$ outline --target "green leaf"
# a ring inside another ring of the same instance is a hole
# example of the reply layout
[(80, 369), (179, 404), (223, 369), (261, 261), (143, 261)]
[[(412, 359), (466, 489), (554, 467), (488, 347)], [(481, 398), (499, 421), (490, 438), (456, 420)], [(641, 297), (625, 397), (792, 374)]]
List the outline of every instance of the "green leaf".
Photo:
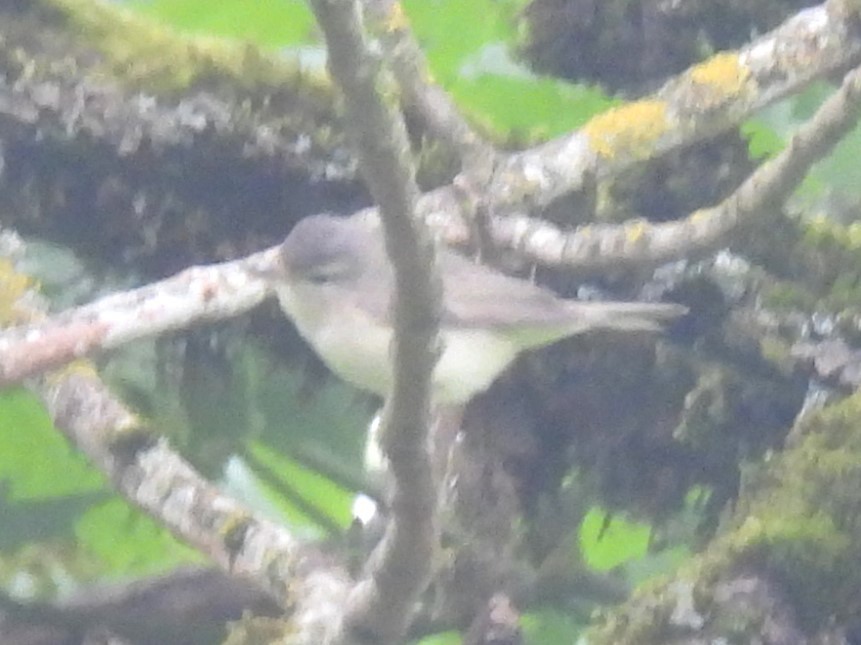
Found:
[(440, 78), (451, 78), (455, 76), (466, 59), (490, 42), (512, 41), (515, 35), (510, 6), (504, 2), (492, 0), (406, 0), (403, 5), (422, 48), (429, 61), (434, 72)]
[(221, 0), (217, 3), (206, 0), (133, 0), (128, 6), (163, 22), (192, 33), (213, 35), (248, 41), (264, 47), (275, 48), (304, 43), (313, 42), (315, 33), (313, 17), (305, 2), (298, 0), (258, 0), (251, 2), (244, 0)]
[(98, 558), (104, 568), (114, 574), (128, 574), (163, 569), (176, 563), (190, 561), (194, 552), (180, 544), (151, 520), (112, 494), (105, 484), (104, 477), (71, 448), (64, 437), (57, 431), (37, 398), (23, 388), (0, 391), (0, 483), (7, 492), (0, 500), (3, 517), (0, 544), (6, 549), (57, 538), (70, 538), (73, 530), (82, 546)]
[(785, 142), (775, 129), (771, 127), (768, 123), (761, 119), (754, 118), (744, 122), (741, 127), (741, 135), (746, 138), (748, 143), (748, 154), (753, 159), (759, 159), (773, 156), (782, 150), (785, 146)]
[(476, 119), (491, 126), (498, 133), (513, 136), (520, 142), (526, 143), (559, 135), (581, 126), (593, 116), (609, 108), (615, 102), (598, 89), (537, 77), (511, 77), (489, 74), (482, 74), (474, 78), (457, 80), (449, 89), (459, 105)]
[(542, 610), (524, 614), (521, 619), (526, 645), (569, 645), (575, 642), (579, 632), (588, 625), (588, 620), (579, 620), (572, 613), (553, 610)]
[(586, 515), (581, 524), (579, 535), (579, 542), (584, 560), (592, 568), (599, 571), (606, 571), (631, 560), (645, 556), (648, 552), (651, 529), (649, 525), (637, 522), (630, 522), (619, 516), (614, 516), (609, 519), (606, 511), (595, 506)]
[(413, 641), (413, 645), (461, 645), (463, 641), (459, 633), (454, 631), (448, 631), (428, 636), (418, 641)]
[(82, 456), (72, 450), (63, 435), (54, 428), (40, 401), (31, 393), (23, 389), (0, 390), (0, 482), (9, 488), (9, 500), (34, 500), (60, 497), (104, 490), (104, 477), (88, 464)]
[[(274, 476), (293, 493), (299, 496), (306, 503), (344, 529), (348, 528), (352, 520), (351, 508), (355, 493), (343, 488), (323, 475), (304, 466), (291, 458), (277, 452), (259, 442), (252, 442), (249, 453), (269, 470), (270, 475)], [(260, 481), (260, 489), (271, 504), (278, 508), (288, 525), (294, 528), (310, 529), (316, 525), (315, 519), (289, 500), (282, 497), (276, 487)]]

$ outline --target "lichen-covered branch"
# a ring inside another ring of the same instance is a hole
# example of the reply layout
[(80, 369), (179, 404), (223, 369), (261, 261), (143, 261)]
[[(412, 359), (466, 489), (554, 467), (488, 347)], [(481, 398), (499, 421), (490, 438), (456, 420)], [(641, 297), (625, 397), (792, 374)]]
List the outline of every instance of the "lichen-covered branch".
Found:
[(312, 636), (301, 642), (316, 643), (320, 626), (335, 619), (343, 606), (348, 588), (346, 573), (332, 563), (319, 551), (295, 538), (284, 528), (257, 516), (204, 479), (136, 416), (113, 396), (94, 373), (79, 369), (68, 369), (44, 380), (36, 388), (55, 424), (111, 482), (116, 491), (157, 520), (178, 537), (210, 558), (226, 571), (255, 580), (285, 607), (294, 608), (297, 623), (312, 631)]
[(391, 305), (394, 311), (393, 370), (395, 383), (387, 401), (380, 443), (388, 459), (394, 484), (390, 508), (392, 513), (386, 533), (374, 556), (366, 579), (360, 582), (352, 594), (342, 639), (350, 641), (357, 633), (376, 642), (390, 643), (405, 635), (415, 602), (427, 584), (437, 543), (436, 498), (429, 451), (431, 372), (436, 361), (442, 284), (436, 273), (432, 238), (415, 211), (418, 195), (405, 126), (396, 105), (391, 102), (388, 76), (381, 71), (380, 62), (367, 44), (358, 3), (353, 0), (313, 0), (312, 6), (326, 39), (331, 74), (343, 92), (348, 128), (355, 141), (362, 173), (379, 208), (388, 254), (395, 272), (395, 291)]
[[(115, 398), (88, 363), (80, 363), (32, 380), (30, 386), (42, 400), (54, 424), (111, 483), (113, 489), (227, 572), (254, 581), (283, 607), (291, 608), (297, 643), (320, 644), (324, 626), (331, 624), (342, 614), (349, 588), (347, 572), (317, 548), (296, 538), (285, 528), (258, 516), (203, 478), (160, 437), (157, 431)], [(27, 284), (16, 284), (15, 288), (2, 295), (17, 302), (17, 314), (21, 319), (40, 317), (40, 303), (30, 298)], [(5, 253), (13, 256), (16, 252), (7, 237), (0, 237), (0, 245)], [(10, 279), (5, 276), (0, 288)]]
[(790, 196), (813, 164), (827, 154), (857, 124), (861, 97), (861, 69), (856, 69), (847, 74), (840, 89), (832, 95), (794, 136), (785, 150), (759, 167), (732, 195), (716, 206), (696, 211), (683, 220), (664, 223), (651, 223), (636, 219), (621, 225), (596, 225), (584, 226), (571, 233), (565, 233), (547, 222), (522, 216), (500, 218), (493, 223), (493, 234), (541, 263), (580, 267), (610, 267), (625, 264), (645, 264), (662, 262), (724, 244), (730, 234), (770, 206), (777, 207)]
[(542, 221), (522, 215), (505, 215), (521, 211), (523, 204), (546, 205), (564, 193), (581, 188), (585, 177), (604, 179), (615, 175), (637, 163), (725, 131), (760, 108), (805, 86), (810, 81), (856, 65), (861, 57), (861, 41), (857, 27), (860, 12), (852, 3), (834, 0), (798, 13), (774, 30), (758, 38), (738, 51), (721, 53), (675, 77), (653, 95), (598, 115), (577, 131), (547, 143), (507, 157), (486, 191), (493, 196), (492, 211), (500, 215), (489, 223), (492, 238), (499, 247), (513, 249), (538, 263), (585, 267), (622, 262), (658, 262), (667, 258), (667, 250), (662, 244), (671, 229), (637, 222), (621, 227), (586, 227), (569, 233)]
[(843, 3), (832, 0), (817, 7), (802, 11), (740, 50), (720, 53), (671, 79), (657, 93), (599, 114), (578, 131), (511, 156), (500, 169), (493, 188), (499, 189), (498, 204), (515, 204), (529, 196), (539, 205), (544, 205), (566, 192), (579, 189), (587, 175), (600, 180), (614, 175), (635, 163), (650, 159), (670, 150), (723, 132), (760, 108), (803, 87), (813, 80), (856, 65), (861, 57), (861, 40), (855, 26), (859, 16), (858, 10), (841, 10)]
[(255, 276), (254, 269), (273, 260), (275, 250), (269, 250), (238, 261), (203, 267), (192, 267), (171, 278), (137, 289), (110, 295), (87, 305), (64, 312), (43, 322), (0, 330), (0, 386), (8, 385), (95, 352), (115, 348), (133, 340), (183, 328), (205, 321), (234, 317), (259, 304), (268, 294), (268, 284)]

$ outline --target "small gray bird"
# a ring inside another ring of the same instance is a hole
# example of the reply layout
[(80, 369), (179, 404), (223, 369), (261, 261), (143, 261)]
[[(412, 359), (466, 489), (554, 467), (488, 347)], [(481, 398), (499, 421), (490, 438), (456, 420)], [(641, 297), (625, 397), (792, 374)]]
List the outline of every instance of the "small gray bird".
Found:
[[(390, 355), (393, 327), (390, 306), (394, 274), (385, 252), (380, 224), (370, 218), (317, 215), (305, 218), (294, 227), (281, 247), (277, 266), (265, 274), (273, 283), (280, 305), (329, 368), (345, 380), (362, 389), (386, 396), (393, 385)], [(433, 373), (433, 400), (443, 404), (462, 404), (487, 388), (521, 351), (544, 346), (566, 337), (595, 329), (652, 330), (687, 311), (682, 305), (667, 304), (603, 302), (580, 302), (563, 299), (531, 282), (501, 274), (446, 249), (438, 249), (438, 264), (443, 284), (443, 308), (441, 321), (442, 353)]]

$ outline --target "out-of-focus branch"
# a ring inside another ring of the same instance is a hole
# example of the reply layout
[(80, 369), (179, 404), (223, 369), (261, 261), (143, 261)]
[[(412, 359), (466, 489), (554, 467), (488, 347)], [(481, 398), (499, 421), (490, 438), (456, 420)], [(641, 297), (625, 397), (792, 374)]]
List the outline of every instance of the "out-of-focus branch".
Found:
[(253, 579), (284, 606), (294, 608), (297, 625), (312, 634), (305, 642), (319, 642), (318, 625), (337, 619), (349, 587), (346, 573), (331, 563), (319, 550), (298, 540), (282, 527), (258, 517), (205, 480), (109, 392), (96, 375), (87, 370), (69, 369), (46, 379), (36, 388), (56, 426), (108, 477), (117, 492), (155, 518), (177, 536), (206, 555), (225, 571)]
[(103, 585), (86, 586), (77, 590), (70, 596), (58, 601), (18, 601), (0, 593), (0, 640), (4, 643), (56, 643), (81, 642), (82, 634), (103, 632), (106, 628), (122, 637), (115, 642), (174, 642), (214, 642), (223, 638), (224, 626), (227, 621), (239, 620), (245, 611), (256, 615), (274, 616), (281, 613), (280, 607), (250, 579), (231, 576), (220, 569), (212, 567), (186, 567), (153, 577)]
[[(8, 4), (0, 8), (0, 57), (4, 65), (0, 83), (0, 124), (35, 129), (44, 140), (69, 141), (81, 136), (126, 159), (144, 149), (150, 156), (166, 153), (165, 164), (171, 155), (187, 155), (181, 159), (187, 165), (204, 166), (211, 174), (214, 148), (235, 166), (241, 160), (263, 160), (270, 171), (302, 167), (312, 178), (352, 178), (353, 166), (333, 149), (319, 150), (319, 141), (308, 139), (322, 121), (333, 119), (331, 88), (316, 74), (278, 56), (268, 56), (247, 43), (238, 44), (182, 36), (110, 3), (50, 2), (55, 5), (41, 15), (63, 10), (62, 19), (41, 21), (34, 33), (32, 23), (18, 17), (22, 10)], [(213, 86), (236, 87), (240, 78), (246, 86), (290, 96), (291, 120), (284, 119), (278, 97), (265, 103), (273, 107), (264, 109), (237, 100), (236, 92), (196, 89), (177, 101), (160, 99), (155, 88), (168, 89), (170, 79), (188, 89)], [(32, 40), (56, 40), (51, 48), (32, 47)], [(110, 43), (126, 42), (125, 59)], [(113, 82), (104, 70), (111, 67), (116, 79), (127, 83)], [(95, 59), (103, 66), (98, 74), (91, 73)], [(65, 34), (57, 31), (65, 20)], [(200, 145), (202, 141), (214, 144), (212, 148)]]
[(183, 35), (131, 11), (122, 4), (92, 0), (48, 1), (0, 3), (0, 129), (3, 189), (0, 196), (3, 224), (59, 241), (57, 236), (75, 239), (93, 261), (110, 264), (130, 262), (144, 273), (161, 277), (190, 265), (236, 256), (286, 232), (283, 220), (311, 213), (311, 208), (340, 211), (351, 200), (360, 199), (356, 164), (335, 114), (334, 90), (322, 73), (249, 44)]
[(395, 271), (393, 364), (394, 386), (387, 402), (381, 438), (394, 483), (390, 524), (373, 558), (368, 577), (359, 583), (351, 596), (341, 640), (350, 641), (358, 634), (374, 642), (391, 642), (402, 637), (408, 626), (415, 601), (427, 585), (437, 541), (436, 500), (429, 449), (431, 373), (437, 358), (437, 341), (442, 286), (434, 266), (433, 240), (415, 211), (419, 193), (415, 182), (405, 125), (389, 94), (390, 79), (382, 72), (379, 60), (368, 46), (363, 29), (360, 8), (355, 0), (314, 0), (311, 4), (326, 38), (330, 72), (343, 92), (348, 127), (356, 143), (361, 171), (378, 206), (386, 240), (386, 249)]
[(43, 322), (0, 331), (0, 386), (7, 385), (97, 351), (112, 349), (133, 340), (191, 326), (198, 322), (236, 316), (256, 306), (268, 295), (267, 284), (254, 276), (254, 269), (273, 260), (275, 251), (269, 250), (238, 261), (203, 267), (192, 267), (168, 279), (137, 289), (111, 295), (84, 306), (61, 313)]
[(564, 233), (547, 222), (522, 216), (497, 219), (493, 224), (494, 236), (517, 248), (526, 243), (531, 250), (530, 256), (549, 264), (559, 263), (569, 266), (618, 266), (625, 263), (657, 263), (721, 245), (731, 233), (771, 205), (778, 206), (790, 196), (813, 164), (827, 154), (858, 122), (861, 99), (861, 68), (856, 68), (846, 75), (840, 89), (827, 99), (811, 119), (800, 128), (784, 151), (762, 165), (728, 198), (714, 207), (701, 209), (681, 221), (652, 224), (638, 219), (620, 226), (606, 225), (585, 226), (572, 233)]

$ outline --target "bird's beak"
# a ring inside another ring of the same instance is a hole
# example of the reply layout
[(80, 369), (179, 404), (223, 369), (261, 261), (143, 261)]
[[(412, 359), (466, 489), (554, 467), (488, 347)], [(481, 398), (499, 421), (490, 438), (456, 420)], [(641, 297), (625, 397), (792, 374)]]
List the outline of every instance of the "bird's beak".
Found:
[(247, 267), (248, 274), (255, 278), (269, 282), (284, 281), (287, 276), (287, 271), (282, 258), (279, 253), (268, 253), (253, 264)]

